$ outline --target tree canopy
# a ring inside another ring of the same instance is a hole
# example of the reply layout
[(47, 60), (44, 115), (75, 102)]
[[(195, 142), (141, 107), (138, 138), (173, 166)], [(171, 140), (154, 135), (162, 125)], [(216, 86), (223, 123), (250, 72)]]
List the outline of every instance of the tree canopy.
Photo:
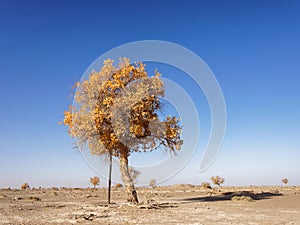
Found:
[(90, 74), (88, 80), (84, 80), (76, 83), (76, 92), (74, 98), (75, 104), (69, 107), (69, 110), (64, 112), (65, 117), (63, 123), (68, 126), (70, 135), (76, 137), (79, 144), (87, 144), (92, 154), (99, 155), (110, 153), (114, 156), (119, 156), (120, 152), (127, 153), (128, 155), (132, 152), (151, 151), (159, 146), (162, 146), (174, 153), (181, 148), (182, 142), (180, 138), (181, 128), (179, 124), (179, 118), (169, 116), (163, 120), (158, 116), (157, 112), (162, 106), (159, 97), (164, 97), (164, 86), (159, 74), (156, 70), (154, 76), (149, 77), (144, 64), (140, 63), (130, 64), (130, 60), (126, 58), (122, 58), (117, 66), (114, 66), (114, 61), (109, 59), (105, 60), (102, 68), (99, 72), (94, 71)]

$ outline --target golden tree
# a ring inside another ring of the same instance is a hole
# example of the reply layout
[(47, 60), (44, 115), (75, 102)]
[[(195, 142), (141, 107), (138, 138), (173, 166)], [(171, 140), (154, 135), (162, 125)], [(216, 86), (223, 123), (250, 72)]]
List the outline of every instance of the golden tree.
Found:
[(123, 187), (124, 186), (120, 183), (118, 183), (113, 186), (117, 189), (118, 189)]
[(216, 176), (211, 178), (213, 184), (216, 185), (221, 186), (221, 184), (223, 184), (225, 180), (224, 179), (224, 178), (218, 176), (218, 175)]
[(23, 184), (19, 187), (23, 190), (29, 189), (30, 187), (28, 183), (25, 183)]
[(131, 176), (127, 158), (134, 152), (142, 152), (151, 151), (161, 146), (167, 151), (174, 154), (180, 149), (183, 142), (180, 137), (181, 129), (179, 122), (179, 118), (169, 116), (165, 118), (160, 118), (156, 111), (162, 108), (160, 97), (164, 96), (164, 86), (159, 74), (156, 70), (154, 76), (149, 77), (144, 64), (140, 63), (130, 64), (130, 60), (123, 57), (115, 67), (114, 61), (109, 59), (105, 60), (100, 71), (94, 71), (89, 75), (88, 79), (76, 83), (76, 92), (74, 98), (76, 104), (69, 107), (69, 110), (64, 112), (64, 124), (68, 126), (70, 135), (76, 138), (79, 145), (87, 145), (93, 155), (97, 155), (119, 157), (120, 170), (127, 194), (127, 200), (132, 203), (137, 204), (138, 200), (136, 190)]
[(99, 185), (100, 181), (100, 178), (97, 176), (92, 177), (94, 178), (90, 178), (90, 182), (93, 184), (94, 188), (98, 185)]

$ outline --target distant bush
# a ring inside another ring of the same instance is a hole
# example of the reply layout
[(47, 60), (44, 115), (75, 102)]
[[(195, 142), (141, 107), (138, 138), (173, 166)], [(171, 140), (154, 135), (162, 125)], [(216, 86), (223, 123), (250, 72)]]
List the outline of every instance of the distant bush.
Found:
[(251, 202), (255, 201), (249, 196), (243, 196), (245, 195), (241, 196), (234, 196), (230, 199), (232, 200), (235, 201), (240, 201), (241, 200)]
[(33, 196), (29, 196), (31, 197), (28, 197), (28, 199), (36, 201), (41, 201), (41, 198)]
[(66, 187), (61, 187), (58, 189), (62, 190), (66, 190), (65, 191), (70, 189)]
[(150, 186), (153, 188), (157, 187), (156, 186), (156, 179), (151, 179), (149, 183), (149, 187)]
[(209, 182), (203, 182), (201, 185), (202, 188), (208, 189), (212, 189), (212, 188)]
[(22, 184), (20, 188), (23, 190), (26, 190), (30, 188), (30, 187), (28, 183), (23, 183), (25, 184)]
[(284, 184), (288, 184), (289, 180), (287, 178), (283, 178), (285, 179), (282, 179), (282, 181)]
[(221, 186), (221, 184), (223, 184), (225, 180), (224, 178), (220, 177), (218, 175), (216, 176), (211, 178), (213, 184), (216, 185)]
[(92, 177), (94, 178), (90, 178), (90, 181), (93, 185), (95, 189), (96, 185), (99, 185), (100, 181), (100, 178), (97, 176)]
[(116, 185), (114, 186), (116, 189), (121, 188), (124, 186), (120, 183), (116, 183), (118, 184), (114, 184)]

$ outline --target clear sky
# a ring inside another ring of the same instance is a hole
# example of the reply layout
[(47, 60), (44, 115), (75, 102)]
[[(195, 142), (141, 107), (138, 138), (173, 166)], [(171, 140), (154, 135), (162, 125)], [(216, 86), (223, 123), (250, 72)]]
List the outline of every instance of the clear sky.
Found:
[(0, 97), (1, 101), (0, 120), (0, 187), (18, 187), (26, 181), (33, 186), (89, 186), (89, 177), (97, 175), (85, 162), (69, 137), (64, 127), (57, 124), (63, 117), (63, 112), (72, 101), (71, 86), (79, 79), (90, 64), (106, 51), (128, 42), (143, 40), (163, 40), (173, 42), (188, 48), (200, 56), (208, 65), (214, 73), (223, 91), (227, 109), (227, 128), (225, 137), (220, 153), (212, 166), (203, 173), (199, 173), (199, 164), (203, 152), (200, 148), (186, 167), (178, 174), (166, 183), (188, 183), (199, 184), (204, 181), (208, 181), (212, 175), (220, 175), (225, 178), (225, 185), (280, 185), (282, 178), (287, 177), (292, 185), (300, 185), (300, 62), (300, 1), (95, 1), (8, 1), (0, 1), (0, 70), (1, 80)]

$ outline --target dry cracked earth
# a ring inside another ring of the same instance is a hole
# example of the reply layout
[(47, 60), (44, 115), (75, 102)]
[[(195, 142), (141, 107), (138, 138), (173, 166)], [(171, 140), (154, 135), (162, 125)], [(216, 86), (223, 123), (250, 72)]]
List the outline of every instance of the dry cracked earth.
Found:
[(224, 187), (212, 190), (202, 188), (198, 186), (185, 184), (152, 188), (137, 188), (140, 202), (137, 206), (127, 204), (124, 195), (124, 188), (112, 189), (112, 204), (108, 207), (106, 203), (107, 195), (107, 188), (56, 188), (27, 190), (5, 189), (0, 189), (0, 224), (10, 225), (35, 224), (41, 225), (46, 224), (159, 224), (167, 225), (171, 224), (226, 225), (230, 224), (235, 225), (300, 225), (300, 186), (275, 187), (267, 186), (260, 187), (256, 186), (244, 187)]

